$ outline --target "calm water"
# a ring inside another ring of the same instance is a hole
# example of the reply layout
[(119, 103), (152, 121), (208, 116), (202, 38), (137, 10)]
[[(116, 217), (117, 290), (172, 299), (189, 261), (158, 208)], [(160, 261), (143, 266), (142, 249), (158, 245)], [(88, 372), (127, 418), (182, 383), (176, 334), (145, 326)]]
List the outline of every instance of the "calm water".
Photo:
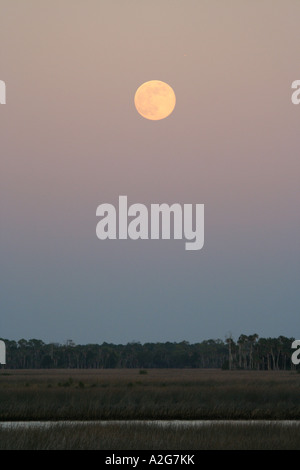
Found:
[(49, 427), (75, 425), (103, 425), (103, 426), (111, 424), (126, 425), (131, 424), (140, 425), (163, 426), (186, 427), (198, 427), (209, 426), (217, 424), (230, 425), (248, 426), (260, 424), (265, 425), (275, 424), (279, 426), (300, 426), (300, 420), (232, 420), (196, 420), (192, 421), (182, 420), (172, 420), (168, 421), (162, 420), (145, 421), (141, 420), (132, 421), (15, 421), (17, 422), (9, 421), (0, 422), (0, 428), (31, 427)]

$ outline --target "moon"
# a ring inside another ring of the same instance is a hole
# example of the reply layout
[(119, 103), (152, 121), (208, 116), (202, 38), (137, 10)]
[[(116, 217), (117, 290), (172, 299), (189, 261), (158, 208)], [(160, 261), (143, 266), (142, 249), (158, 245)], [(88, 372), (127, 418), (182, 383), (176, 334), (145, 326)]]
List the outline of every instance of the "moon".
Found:
[(173, 112), (176, 102), (176, 97), (172, 87), (163, 81), (155, 80), (144, 82), (137, 90), (134, 99), (135, 106), (139, 114), (145, 118), (151, 120), (160, 120), (166, 118)]

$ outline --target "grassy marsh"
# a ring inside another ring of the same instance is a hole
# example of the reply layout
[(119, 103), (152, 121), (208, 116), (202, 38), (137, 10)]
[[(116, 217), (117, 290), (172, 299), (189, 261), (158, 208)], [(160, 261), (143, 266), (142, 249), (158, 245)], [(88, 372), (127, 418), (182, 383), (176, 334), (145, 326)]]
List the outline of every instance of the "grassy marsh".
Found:
[(62, 425), (54, 424), (48, 428), (6, 428), (2, 429), (0, 424), (0, 450), (134, 450), (246, 450), (295, 450), (300, 448), (300, 437), (299, 426), (285, 426), (277, 423), (240, 425), (226, 424), (212, 424), (201, 427), (184, 428), (171, 426), (163, 427), (147, 424), (118, 424), (111, 423), (106, 425), (96, 424), (82, 424)]
[(191, 369), (150, 369), (145, 373), (136, 369), (40, 370), (13, 370), (1, 369), (0, 374), (0, 421), (21, 420), (123, 420), (188, 419), (272, 419), (300, 419), (300, 405), (299, 401), (300, 377), (299, 373), (288, 371), (231, 371)]

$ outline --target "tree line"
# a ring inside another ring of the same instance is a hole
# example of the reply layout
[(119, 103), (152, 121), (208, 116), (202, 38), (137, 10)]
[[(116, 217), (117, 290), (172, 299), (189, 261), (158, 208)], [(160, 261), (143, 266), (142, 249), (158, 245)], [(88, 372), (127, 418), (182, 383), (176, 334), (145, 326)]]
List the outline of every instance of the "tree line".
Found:
[(54, 343), (45, 344), (42, 340), (34, 339), (22, 339), (18, 341), (3, 339), (6, 345), (6, 366), (1, 366), (12, 369), (68, 368), (138, 368), (142, 369), (153, 368), (218, 368), (234, 370), (285, 370), (296, 369), (291, 360), (292, 351), (291, 346), (294, 339), (281, 336), (277, 338), (261, 338), (256, 334), (249, 335), (241, 334), (236, 341), (230, 336), (224, 340), (218, 339), (211, 339), (192, 344), (186, 341), (179, 342), (149, 343), (130, 342), (124, 345), (107, 343), (97, 344), (76, 345), (71, 339), (64, 344)]

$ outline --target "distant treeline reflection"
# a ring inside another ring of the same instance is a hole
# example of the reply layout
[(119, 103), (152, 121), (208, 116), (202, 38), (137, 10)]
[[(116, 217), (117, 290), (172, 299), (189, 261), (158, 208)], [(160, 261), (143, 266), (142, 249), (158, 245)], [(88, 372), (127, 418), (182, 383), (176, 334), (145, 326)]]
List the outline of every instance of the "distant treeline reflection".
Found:
[(143, 369), (152, 368), (210, 368), (260, 370), (283, 370), (296, 369), (291, 360), (291, 345), (294, 339), (281, 336), (277, 338), (259, 338), (257, 334), (247, 335), (241, 334), (236, 342), (231, 336), (224, 341), (220, 339), (211, 339), (192, 344), (186, 341), (179, 342), (149, 343), (142, 344), (138, 342), (131, 342), (125, 345), (108, 343), (96, 344), (77, 345), (70, 339), (65, 344), (53, 343), (47, 344), (40, 340), (36, 339), (14, 341), (5, 339), (7, 355), (7, 368), (13, 369), (52, 368), (139, 368)]

